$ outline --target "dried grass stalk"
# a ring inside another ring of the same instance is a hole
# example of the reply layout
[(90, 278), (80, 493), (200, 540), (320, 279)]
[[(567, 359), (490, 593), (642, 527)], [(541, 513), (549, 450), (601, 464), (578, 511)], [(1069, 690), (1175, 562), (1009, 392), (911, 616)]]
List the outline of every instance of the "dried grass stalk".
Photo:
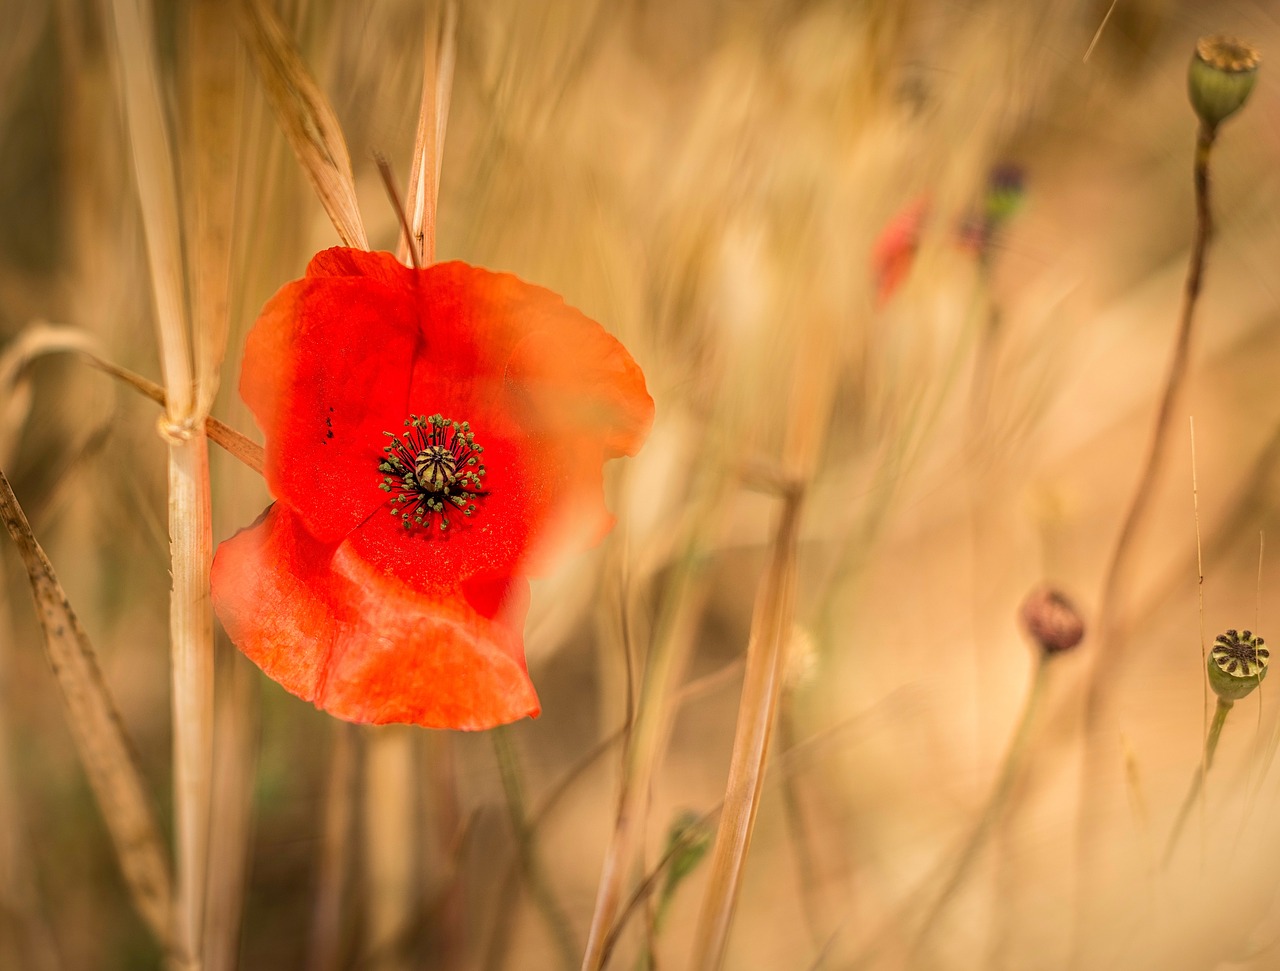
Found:
[(92, 645), (71, 608), (51, 564), (35, 537), (6, 477), (0, 471), (0, 513), (28, 571), (47, 656), (63, 694), (72, 735), (111, 836), (134, 906), (161, 945), (167, 947), (172, 928), (171, 881), (164, 842), (146, 789), (122, 723), (101, 674)]
[(232, 971), (239, 966), (239, 937), (252, 829), (252, 790), (255, 776), (258, 723), (257, 685), (254, 666), (233, 651), (221, 658), (217, 693), (213, 801), (211, 812), (209, 893), (206, 900), (205, 971)]
[(124, 98), (128, 133), (132, 150), (159, 331), (162, 371), (168, 395), (167, 410), (171, 421), (179, 422), (189, 417), (194, 402), (191, 357), (188, 337), (178, 197), (171, 144), (165, 122), (152, 39), (150, 7), (144, 0), (114, 0), (112, 7), (117, 54), (116, 67)]
[(198, 967), (203, 950), (203, 923), (208, 864), (209, 810), (212, 792), (213, 701), (213, 618), (208, 584), (213, 549), (206, 438), (202, 429), (186, 439), (171, 437), (169, 460), (169, 520), (173, 582), (170, 605), (173, 725), (175, 758), (174, 779), (180, 914), (178, 942), (191, 967)]
[(174, 947), (177, 966), (199, 968), (202, 960), (212, 766), (213, 718), (213, 620), (209, 589), (212, 542), (207, 443), (201, 419), (196, 412), (196, 396), (186, 312), (177, 185), (161, 98), (162, 94), (149, 8), (142, 0), (116, 0), (112, 4), (120, 73), (152, 280), (165, 382), (167, 420), (161, 428), (169, 444), (169, 520), (172, 585), (170, 601), (175, 825), (178, 903)]
[(191, 97), (190, 154), (194, 159), (195, 207), (195, 236), (193, 278), (193, 319), (196, 343), (197, 416), (208, 415), (216, 396), (229, 327), (229, 303), (231, 247), (236, 199), (236, 183), (242, 85), (240, 47), (234, 26), (222, 0), (196, 0), (191, 9), (188, 55)]
[(396, 252), (402, 263), (409, 260), (411, 247), (416, 246), (420, 262), (427, 266), (434, 261), (436, 212), (456, 53), (457, 0), (442, 0), (428, 17), (425, 47), (423, 84), (407, 198), (411, 239), (402, 239)]
[(691, 967), (713, 971), (723, 966), (728, 937), (764, 780), (767, 758), (785, 672), (787, 647), (792, 624), (796, 576), (796, 553), (803, 493), (796, 486), (785, 495), (782, 513), (773, 541), (770, 564), (757, 599), (748, 648), (747, 664), (724, 803), (696, 934)]
[(334, 111), (304, 64), (280, 19), (264, 0), (240, 0), (243, 34), (269, 101), (281, 127), (344, 244), (367, 250), (368, 241), (359, 212), (350, 157)]

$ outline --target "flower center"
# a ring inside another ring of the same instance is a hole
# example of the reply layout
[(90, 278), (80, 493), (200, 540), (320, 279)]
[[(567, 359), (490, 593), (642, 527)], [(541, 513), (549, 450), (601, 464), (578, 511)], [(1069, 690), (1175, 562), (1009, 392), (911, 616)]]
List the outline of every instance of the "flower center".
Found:
[(455, 511), (470, 518), (477, 509), (475, 500), (488, 494), (482, 490), (485, 467), (478, 461), (484, 447), (476, 443), (468, 422), (457, 422), (437, 414), (429, 417), (412, 415), (404, 422), (406, 430), (399, 435), (383, 432), (391, 440), (383, 449), (384, 456), (377, 467), (383, 475), (381, 489), (392, 494), (391, 514), (400, 518), (405, 529), (429, 525), (438, 518), (440, 530), (447, 530), (450, 524), (448, 513)]
[(1269, 652), (1262, 638), (1254, 636), (1251, 631), (1246, 630), (1238, 633), (1234, 630), (1229, 630), (1224, 634), (1218, 635), (1211, 651), (1211, 657), (1215, 665), (1224, 673), (1243, 678), (1259, 676), (1269, 663)]

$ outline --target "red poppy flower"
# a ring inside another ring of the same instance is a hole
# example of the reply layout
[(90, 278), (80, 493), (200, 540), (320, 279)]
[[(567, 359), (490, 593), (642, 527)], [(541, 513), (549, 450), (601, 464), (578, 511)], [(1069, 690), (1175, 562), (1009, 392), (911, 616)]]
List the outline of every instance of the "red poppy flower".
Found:
[(284, 688), (349, 721), (479, 729), (538, 714), (540, 708), (524, 662), (522, 631), (528, 600), (527, 577), (544, 572), (567, 547), (595, 544), (613, 525), (602, 498), (602, 463), (638, 451), (652, 421), (653, 405), (640, 370), (619, 342), (555, 294), (510, 276), (451, 261), (414, 271), (387, 254), (337, 248), (316, 255), (303, 278), (287, 285), (269, 301), (247, 339), (240, 390), (266, 436), (264, 473), (275, 502), (255, 525), (220, 545), (211, 574), (215, 607), (233, 642)]
[(887, 302), (905, 280), (910, 271), (919, 245), (921, 230), (928, 214), (930, 205), (928, 199), (922, 197), (907, 204), (887, 223), (873, 245), (871, 259), (876, 286), (877, 303), (881, 305)]

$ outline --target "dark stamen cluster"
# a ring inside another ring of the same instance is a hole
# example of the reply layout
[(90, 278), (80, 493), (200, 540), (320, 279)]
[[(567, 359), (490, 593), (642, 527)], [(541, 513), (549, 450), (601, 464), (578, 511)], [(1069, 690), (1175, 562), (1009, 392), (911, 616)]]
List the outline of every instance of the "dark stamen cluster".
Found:
[(1240, 632), (1232, 629), (1218, 636), (1211, 651), (1211, 660), (1224, 673), (1243, 678), (1259, 676), (1269, 663), (1269, 651), (1265, 646), (1265, 641), (1248, 630)]
[(430, 525), (433, 515), (439, 516), (439, 530), (449, 529), (448, 512), (455, 510), (470, 518), (477, 509), (475, 500), (487, 494), (482, 489), (485, 468), (478, 460), (484, 448), (476, 443), (468, 422), (457, 422), (437, 414), (429, 417), (412, 415), (404, 423), (407, 430), (399, 435), (383, 432), (392, 441), (383, 448), (384, 456), (377, 468), (384, 474), (381, 490), (394, 494), (391, 500), (391, 514), (400, 518), (405, 529)]

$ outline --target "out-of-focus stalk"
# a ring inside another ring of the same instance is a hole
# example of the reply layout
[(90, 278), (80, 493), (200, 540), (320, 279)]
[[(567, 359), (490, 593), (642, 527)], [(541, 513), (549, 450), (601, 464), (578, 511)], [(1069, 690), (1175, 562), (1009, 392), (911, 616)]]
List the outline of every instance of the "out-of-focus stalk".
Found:
[(786, 652), (794, 604), (797, 547), (803, 492), (798, 486), (785, 495), (772, 546), (770, 564), (757, 599), (748, 649), (747, 665), (723, 811), (711, 862), (711, 875), (704, 897), (690, 968), (719, 969), (723, 964), (731, 925), (764, 780), (767, 758), (785, 671)]

